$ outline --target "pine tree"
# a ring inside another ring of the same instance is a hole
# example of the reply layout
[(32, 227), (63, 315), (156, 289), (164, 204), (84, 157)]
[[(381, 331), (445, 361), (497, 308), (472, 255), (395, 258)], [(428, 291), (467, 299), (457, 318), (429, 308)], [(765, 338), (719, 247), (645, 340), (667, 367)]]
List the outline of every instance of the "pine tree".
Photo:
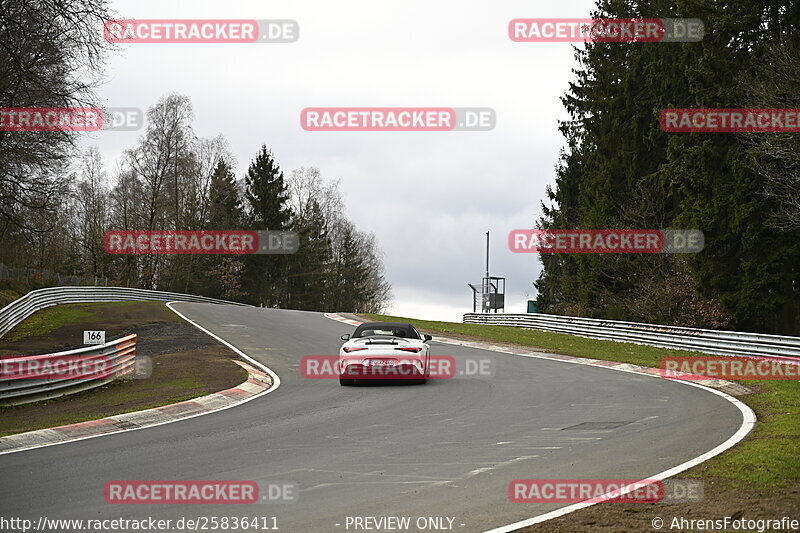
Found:
[(571, 119), (559, 126), (568, 143), (557, 170), (556, 187), (547, 194), (552, 205), (544, 206), (541, 228), (645, 228), (697, 228), (705, 233), (705, 251), (687, 258), (666, 255), (542, 254), (543, 272), (536, 284), (542, 311), (599, 317), (794, 334), (800, 331), (800, 263), (797, 232), (777, 232), (765, 223), (765, 215), (775, 210), (774, 201), (767, 197), (742, 136), (731, 133), (666, 133), (660, 130), (657, 116), (664, 107), (748, 108), (741, 80), (759, 67), (760, 50), (771, 42), (796, 41), (800, 5), (785, 1), (712, 3), (689, 0), (677, 4), (667, 0), (638, 1), (600, 0), (595, 17), (699, 17), (705, 22), (705, 37), (700, 43), (590, 43), (575, 53), (581, 65), (563, 101)]
[(328, 282), (328, 299), (326, 306), (328, 311), (339, 311), (356, 312), (363, 311), (366, 304), (370, 299), (370, 267), (368, 262), (369, 258), (364, 252), (359, 233), (350, 222), (346, 221), (342, 225), (342, 235), (338, 248), (335, 252)]
[(289, 306), (294, 309), (317, 311), (323, 311), (327, 286), (327, 277), (331, 259), (331, 244), (326, 221), (320, 205), (313, 197), (307, 201), (304, 211), (304, 217), (295, 221), (293, 228), (298, 233), (300, 241), (303, 245), (300, 250), (289, 258), (291, 268), (289, 276), (290, 282), (290, 299)]
[(237, 229), (242, 225), (243, 212), (234, 174), (226, 162), (220, 158), (210, 180), (208, 204), (205, 227), (212, 230)]
[[(289, 197), (283, 174), (271, 151), (264, 145), (250, 166), (245, 177), (245, 197), (248, 226), (254, 230), (267, 230), (276, 231), (288, 229), (292, 210), (286, 205)], [(286, 307), (288, 298), (288, 277), (289, 259), (283, 255), (250, 255), (245, 260), (245, 277), (243, 288), (253, 303), (269, 306)]]
[(263, 144), (261, 150), (251, 164), (245, 177), (245, 197), (249, 210), (249, 223), (251, 228), (255, 230), (286, 230), (292, 213), (287, 206), (288, 194), (283, 174), (274, 158), (272, 151)]
[[(207, 211), (204, 227), (208, 230), (228, 230), (241, 228), (243, 221), (243, 212), (234, 174), (232, 170), (224, 160), (220, 159), (212, 174), (209, 186)], [(243, 294), (240, 290), (242, 273), (244, 264), (240, 257), (235, 256), (210, 254), (198, 256), (198, 261), (202, 268), (197, 278), (201, 282), (196, 290), (201, 294), (224, 299), (239, 299)]]

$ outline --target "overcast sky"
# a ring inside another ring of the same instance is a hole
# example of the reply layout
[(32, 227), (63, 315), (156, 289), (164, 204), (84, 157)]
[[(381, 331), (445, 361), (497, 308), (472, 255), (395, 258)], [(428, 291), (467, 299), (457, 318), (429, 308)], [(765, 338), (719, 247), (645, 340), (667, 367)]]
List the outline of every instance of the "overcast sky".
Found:
[[(223, 133), (237, 156), (240, 179), (263, 142), (270, 146), (286, 175), (299, 166), (317, 166), (325, 178), (341, 179), (348, 215), (360, 229), (375, 233), (383, 251), (387, 277), (393, 288), (392, 313), (409, 317), (461, 321), (461, 314), (473, 310), (468, 282), (479, 282), (484, 270), (485, 231), (491, 231), (491, 275), (507, 277), (506, 312), (524, 312), (541, 267), (536, 254), (511, 254), (505, 240), (512, 229), (534, 227), (546, 185), (554, 183), (554, 167), (564, 142), (557, 129), (557, 119), (566, 117), (559, 98), (565, 92), (575, 64), (570, 43), (514, 43), (507, 37), (507, 23), (513, 18), (588, 18), (592, 0), (567, 0), (559, 2), (446, 0), (298, 1), (115, 0), (111, 5), (120, 18), (159, 19), (293, 19), (299, 23), (300, 39), (291, 44), (123, 44), (109, 56), (106, 81), (97, 92), (106, 106), (148, 108), (169, 92), (189, 95), (196, 111), (195, 133), (206, 138)], [(407, 132), (306, 132), (299, 125), (303, 107), (492, 107), (498, 121), (493, 131)], [(91, 134), (86, 143), (98, 145), (111, 171), (123, 149), (133, 146), (141, 132), (100, 132)]]

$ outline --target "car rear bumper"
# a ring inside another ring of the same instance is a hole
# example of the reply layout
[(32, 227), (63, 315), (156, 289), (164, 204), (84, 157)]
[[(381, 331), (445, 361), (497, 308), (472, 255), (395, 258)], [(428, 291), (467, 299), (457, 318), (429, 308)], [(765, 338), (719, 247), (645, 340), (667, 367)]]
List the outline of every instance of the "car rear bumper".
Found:
[(403, 362), (393, 366), (375, 366), (368, 363), (370, 362), (347, 362), (341, 369), (340, 377), (346, 379), (385, 379), (390, 380), (413, 379), (421, 379), (427, 377), (423, 363)]

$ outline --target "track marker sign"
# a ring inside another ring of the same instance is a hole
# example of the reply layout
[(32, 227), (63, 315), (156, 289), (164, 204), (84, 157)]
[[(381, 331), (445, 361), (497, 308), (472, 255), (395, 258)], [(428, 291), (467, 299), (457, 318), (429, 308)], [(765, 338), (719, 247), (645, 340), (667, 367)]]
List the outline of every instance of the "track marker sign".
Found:
[(83, 331), (83, 344), (88, 345), (97, 345), (105, 343), (105, 331)]

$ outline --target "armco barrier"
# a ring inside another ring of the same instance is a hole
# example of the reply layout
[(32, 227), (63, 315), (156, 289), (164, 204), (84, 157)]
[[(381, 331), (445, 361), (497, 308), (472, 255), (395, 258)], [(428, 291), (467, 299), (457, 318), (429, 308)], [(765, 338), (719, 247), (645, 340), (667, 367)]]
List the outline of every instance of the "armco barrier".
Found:
[(520, 314), (466, 313), (463, 318), (464, 323), (501, 325), (537, 329), (594, 338), (649, 345), (666, 348), (695, 351), (717, 355), (734, 356), (756, 356), (782, 358), (797, 358), (800, 362), (800, 337), (796, 337), (740, 332), (700, 329), (588, 318), (541, 314)]
[[(33, 402), (73, 393), (102, 385), (114, 379), (134, 372), (136, 363), (136, 334), (131, 334), (104, 344), (44, 355), (26, 356), (0, 356), (0, 404), (6, 405)], [(46, 366), (54, 371), (48, 375), (40, 375), (31, 379), (24, 378), (33, 369)], [(98, 369), (96, 374), (87, 373), (83, 375), (78, 372), (65, 370), (72, 363), (77, 363), (91, 370)]]
[[(22, 358), (35, 357), (55, 361), (67, 357), (104, 357), (111, 361), (112, 373), (102, 379), (40, 379), (3, 379), (0, 365), (0, 403), (5, 404), (37, 401), (77, 392), (101, 385), (135, 370), (136, 335), (130, 335), (102, 345), (39, 356), (7, 356), (1, 360), (7, 362)], [(118, 287), (99, 287), (67, 286), (33, 290), (0, 310), (0, 337), (37, 311), (57, 304), (148, 300), (175, 301), (237, 305), (247, 305), (211, 298), (170, 292)]]
[(114, 287), (100, 287), (69, 286), (47, 288), (35, 290), (16, 300), (0, 310), (0, 338), (15, 326), (40, 309), (59, 304), (140, 300), (178, 301), (238, 305), (247, 305), (207, 297), (159, 291), (132, 288)]

